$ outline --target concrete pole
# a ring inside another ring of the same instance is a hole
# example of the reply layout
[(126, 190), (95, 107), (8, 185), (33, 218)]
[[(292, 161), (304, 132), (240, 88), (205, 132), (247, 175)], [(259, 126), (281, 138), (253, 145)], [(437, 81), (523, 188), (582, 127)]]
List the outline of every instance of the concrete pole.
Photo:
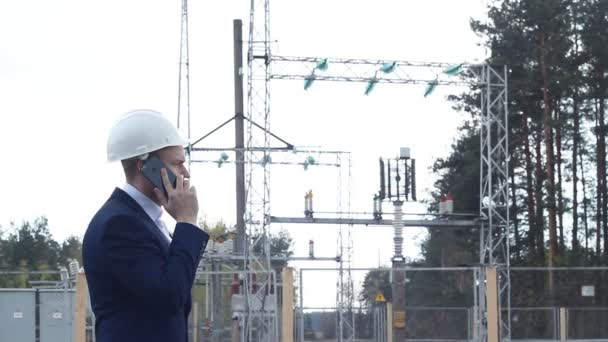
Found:
[(390, 324), (392, 325), (394, 341), (401, 342), (405, 340), (405, 279), (405, 271), (399, 270), (405, 267), (402, 249), (403, 237), (402, 239), (403, 222), (402, 209), (403, 201), (398, 200), (393, 202), (394, 206), (394, 254), (392, 262), (393, 271), (392, 278), (392, 298), (393, 320)]
[(75, 304), (73, 319), (73, 342), (86, 342), (86, 323), (88, 295), (88, 290), (86, 277), (84, 273), (77, 273), (76, 277), (76, 281)]
[(232, 320), (231, 327), (232, 325), (231, 341), (234, 342), (240, 342), (241, 340), (241, 333), (240, 329), (239, 322), (241, 316), (239, 314), (238, 318), (233, 318)]
[(212, 273), (211, 277), (212, 287), (212, 326), (212, 335), (211, 342), (220, 342), (220, 335), (218, 332), (222, 330), (223, 326), (222, 305), (222, 291), (221, 274), (219, 274), (220, 266), (217, 261), (213, 261), (211, 265)]
[(561, 341), (565, 341), (568, 339), (567, 332), (567, 311), (565, 307), (560, 307), (559, 310), (559, 317), (560, 325), (559, 323), (560, 329), (560, 336), (559, 336)]
[(500, 315), (498, 301), (498, 285), (497, 270), (496, 266), (487, 266), (486, 271), (486, 276), (487, 286), (486, 290), (487, 302), (487, 342), (500, 342)]
[(234, 64), (234, 84), (235, 106), (235, 136), (236, 158), (236, 223), (237, 235), (233, 242), (233, 249), (236, 255), (240, 255), (244, 253), (245, 232), (245, 225), (244, 218), (246, 207), (245, 173), (244, 142), (244, 102), (243, 79), (243, 62), (242, 39), (242, 20), (235, 19), (233, 22)]
[(198, 328), (199, 330), (198, 321), (198, 309), (199, 305), (197, 302), (193, 302), (191, 314), (192, 326), (192, 341), (194, 342), (198, 342)]
[(391, 302), (386, 302), (387, 320), (386, 328), (387, 338), (387, 342), (393, 342), (393, 307)]
[(285, 267), (282, 272), (282, 284), (283, 282), (282, 291), (282, 335), (281, 342), (293, 342), (294, 340), (294, 283), (293, 268)]

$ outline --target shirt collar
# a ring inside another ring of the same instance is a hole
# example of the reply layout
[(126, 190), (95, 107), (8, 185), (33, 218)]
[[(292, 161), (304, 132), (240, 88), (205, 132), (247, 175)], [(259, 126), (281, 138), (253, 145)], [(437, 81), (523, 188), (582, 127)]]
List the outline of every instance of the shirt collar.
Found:
[(121, 188), (124, 191), (136, 201), (144, 210), (152, 220), (156, 222), (162, 215), (163, 209), (148, 197), (130, 184), (128, 183), (124, 183)]

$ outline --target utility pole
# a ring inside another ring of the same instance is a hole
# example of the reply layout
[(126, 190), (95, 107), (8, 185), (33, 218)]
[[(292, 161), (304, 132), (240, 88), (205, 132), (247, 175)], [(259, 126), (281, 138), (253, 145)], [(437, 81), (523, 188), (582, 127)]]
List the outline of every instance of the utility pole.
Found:
[(403, 224), (403, 213), (402, 209), (403, 205), (403, 200), (396, 200), (393, 202), (394, 206), (394, 255), (392, 259), (392, 300), (393, 322), (386, 322), (393, 325), (393, 335), (394, 341), (405, 341), (405, 293), (406, 277), (404, 269), (405, 265), (405, 260), (402, 253), (402, 248), (403, 240), (402, 236)]
[[(236, 237), (233, 241), (233, 253), (238, 256), (243, 255), (246, 242), (245, 223), (244, 217), (246, 208), (245, 179), (244, 136), (244, 107), (243, 80), (242, 21), (236, 18), (233, 22), (234, 67), (234, 80), (235, 112), (235, 140), (236, 170), (236, 228), (237, 232)], [(232, 321), (232, 340), (237, 342), (240, 338), (239, 319)], [(245, 261), (243, 261), (243, 269), (245, 269)], [(238, 278), (237, 280), (237, 289), (238, 287)]]
[(244, 218), (246, 206), (245, 181), (244, 134), (244, 113), (243, 72), (242, 39), (242, 21), (238, 19), (233, 20), (234, 52), (234, 78), (235, 110), (235, 143), (236, 165), (236, 223), (237, 235), (233, 242), (233, 248), (234, 254), (239, 255), (243, 254), (245, 241), (245, 222)]

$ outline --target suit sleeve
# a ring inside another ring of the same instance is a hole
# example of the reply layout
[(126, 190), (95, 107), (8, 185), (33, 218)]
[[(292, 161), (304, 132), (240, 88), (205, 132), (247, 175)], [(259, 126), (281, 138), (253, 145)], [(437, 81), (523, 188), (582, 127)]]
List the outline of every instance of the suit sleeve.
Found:
[(129, 216), (119, 216), (110, 220), (103, 239), (103, 247), (113, 280), (119, 283), (121, 287), (126, 289), (131, 296), (144, 306), (152, 306), (156, 309), (173, 314), (182, 311), (192, 288), (197, 267), (208, 240), (209, 235), (197, 227), (186, 223), (178, 223), (175, 229), (172, 242), (169, 248), (169, 258), (164, 256), (155, 237), (141, 221)]

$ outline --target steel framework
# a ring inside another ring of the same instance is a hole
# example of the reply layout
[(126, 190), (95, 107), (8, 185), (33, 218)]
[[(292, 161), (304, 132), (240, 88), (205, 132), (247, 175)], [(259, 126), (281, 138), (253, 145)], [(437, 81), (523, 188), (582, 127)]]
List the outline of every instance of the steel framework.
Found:
[[(270, 204), (269, 171), (267, 163), (270, 159), (270, 145), (269, 141), (270, 123), (270, 93), (269, 89), (270, 61), (270, 32), (269, 1), (251, 0), (250, 11), (247, 57), (247, 107), (246, 116), (248, 123), (246, 133), (246, 196), (245, 225), (247, 233), (244, 240), (245, 269), (258, 271), (259, 291), (250, 291), (251, 286), (245, 281), (246, 308), (247, 313), (243, 323), (243, 337), (248, 341), (278, 341), (278, 311), (270, 312), (263, 307), (257, 311), (253, 306), (254, 302), (263, 300), (264, 295), (273, 281), (273, 274), (271, 269), (267, 218), (270, 213)], [(254, 253), (257, 249), (260, 253)]]
[[(480, 215), (483, 219), (480, 231), (480, 264), (496, 266), (498, 274), (498, 313), (507, 312), (499, 316), (499, 339), (509, 341), (511, 338), (510, 281), (509, 235), (510, 230), (508, 206), (509, 202), (508, 147), (508, 127), (507, 68), (497, 70), (488, 66), (475, 70), (481, 86), (480, 155)], [(484, 319), (487, 306), (484, 286), (479, 294), (480, 313), (478, 319)], [(487, 337), (487, 329), (484, 329), (484, 324), (478, 324), (480, 338), (484, 341)], [(486, 284), (485, 273), (481, 272), (480, 284)]]
[[(270, 262), (268, 231), (270, 220), (270, 175), (268, 166), (270, 162), (270, 80), (304, 80), (308, 86), (316, 81), (366, 82), (370, 91), (376, 83), (425, 84), (430, 89), (440, 85), (467, 85), (479, 88), (481, 100), (480, 133), (481, 154), (480, 199), (480, 214), (482, 221), (480, 232), (480, 261), (482, 265), (498, 266), (499, 312), (506, 311), (507, 315), (500, 315), (500, 340), (510, 340), (509, 220), (508, 209), (508, 148), (507, 69), (500, 70), (486, 64), (474, 65), (462, 64), (456, 66), (444, 63), (409, 62), (405, 61), (274, 56), (271, 52), (269, 0), (251, 0), (247, 56), (247, 123), (245, 156), (246, 172), (246, 199), (245, 224), (247, 233), (244, 237), (244, 269), (257, 272), (258, 276), (256, 290), (252, 290), (249, 275), (244, 280), (247, 310), (243, 323), (241, 338), (248, 341), (278, 341), (278, 312), (265, 309), (254, 303), (263, 302), (276, 285)], [(340, 272), (339, 288), (348, 293), (345, 299), (341, 294), (337, 300), (340, 314), (340, 325), (339, 340), (352, 341), (354, 331), (352, 323), (345, 321), (352, 299), (352, 283), (345, 289), (344, 272)], [(187, 50), (187, 0), (182, 0), (182, 44), (180, 52), (180, 100), (185, 92), (189, 122), (189, 88), (182, 88), (183, 77), (188, 81), (187, 68), (189, 64)], [(485, 316), (487, 311), (485, 274), (481, 271), (479, 276), (477, 328), (479, 340), (485, 341), (487, 337)], [(452, 77), (454, 70), (469, 73), (477, 77), (469, 78)], [(344, 251), (344, 237), (340, 228), (339, 250)], [(183, 111), (181, 101), (178, 107), (178, 122)], [(347, 253), (352, 253), (352, 242), (347, 242)], [(182, 65), (186, 65), (186, 73), (182, 69)]]
[[(340, 258), (339, 263), (339, 273), (337, 281), (337, 287), (339, 290), (336, 295), (336, 300), (338, 311), (338, 322), (337, 333), (338, 341), (352, 341), (355, 336), (355, 318), (353, 309), (355, 297), (354, 294), (354, 286), (351, 272), (353, 248), (352, 231), (352, 224), (348, 224), (345, 233), (343, 222), (338, 222), (337, 253)], [(343, 218), (342, 180), (343, 182), (342, 168), (338, 168), (338, 215), (338, 219), (351, 219), (350, 208), (351, 170), (352, 165), (350, 154), (348, 154), (348, 179), (347, 188), (349, 192), (347, 197), (346, 210), (347, 217)], [(336, 163), (342, 164), (341, 157), (338, 153)]]
[[(270, 60), (276, 73), (270, 75), (270, 79), (318, 81), (366, 82), (370, 85), (377, 83), (414, 84), (425, 84), (429, 86), (448, 85), (467, 85), (479, 89), (481, 113), (480, 120), (481, 171), (480, 176), (480, 261), (482, 265), (497, 266), (498, 276), (499, 312), (506, 312), (506, 315), (499, 315), (499, 339), (511, 340), (510, 317), (509, 236), (510, 229), (508, 209), (509, 197), (508, 186), (508, 140), (507, 67), (498, 68), (485, 64), (463, 64), (456, 66), (445, 63), (429, 63), (383, 60), (343, 59), (335, 59), (312, 57), (290, 57), (272, 56)], [(486, 276), (484, 272), (479, 272), (477, 328), (479, 339), (484, 342), (487, 338), (487, 325)], [(473, 78), (454, 78), (445, 71), (459, 67), (461, 73), (468, 73)]]
[(177, 124), (177, 128), (180, 129), (182, 125), (182, 120), (186, 120), (187, 126), (187, 136), (190, 140), (190, 100), (189, 77), (189, 47), (188, 24), (188, 5), (187, 0), (182, 0), (181, 11), (180, 44), (180, 52), (178, 84)]

